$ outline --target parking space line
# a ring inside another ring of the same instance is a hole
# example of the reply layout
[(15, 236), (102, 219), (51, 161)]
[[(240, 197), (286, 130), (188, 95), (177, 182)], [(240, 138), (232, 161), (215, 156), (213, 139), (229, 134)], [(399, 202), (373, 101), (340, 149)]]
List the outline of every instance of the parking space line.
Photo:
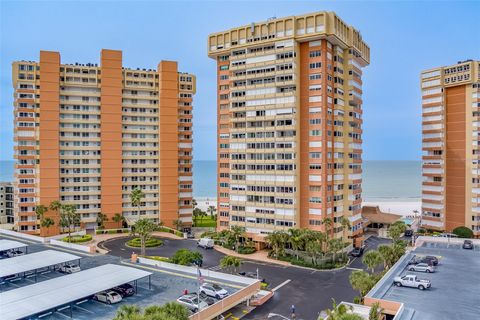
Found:
[[(136, 264), (130, 263), (123, 261), (120, 263), (124, 264), (139, 268), (141, 268), (154, 271), (163, 273), (182, 277), (197, 280), (197, 276), (190, 276), (185, 274), (177, 273), (160, 269)], [(242, 289), (244, 287), (236, 285), (223, 282), (209, 279), (206, 279), (210, 282), (219, 284), (231, 287), (238, 289)]]
[(281, 288), (282, 287), (292, 281), (289, 279), (287, 279), (287, 280), (280, 284), (271, 290), (274, 292)]
[(87, 309), (79, 306), (77, 305), (74, 306), (74, 307), (82, 310), (88, 313), (93, 314), (94, 314), (94, 312)]

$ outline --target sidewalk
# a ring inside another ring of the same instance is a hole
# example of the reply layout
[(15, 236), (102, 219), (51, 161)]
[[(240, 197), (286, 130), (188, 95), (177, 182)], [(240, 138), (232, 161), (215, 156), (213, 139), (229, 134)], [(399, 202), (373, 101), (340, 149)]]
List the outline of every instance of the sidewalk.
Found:
[(261, 262), (266, 262), (274, 264), (276, 264), (284, 266), (292, 266), (292, 264), (288, 262), (274, 259), (268, 257), (268, 252), (265, 250), (256, 251), (255, 253), (249, 254), (240, 254), (232, 250), (227, 249), (221, 246), (216, 245), (215, 244), (214, 249), (224, 254), (241, 258), (247, 260), (251, 260)]

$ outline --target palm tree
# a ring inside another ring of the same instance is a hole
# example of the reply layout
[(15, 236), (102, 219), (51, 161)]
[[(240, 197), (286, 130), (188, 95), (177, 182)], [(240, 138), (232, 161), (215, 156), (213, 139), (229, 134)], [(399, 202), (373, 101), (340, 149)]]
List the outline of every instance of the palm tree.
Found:
[(132, 319), (137, 316), (141, 315), (139, 306), (133, 305), (122, 305), (117, 311), (115, 318), (112, 320), (128, 320)]
[(65, 204), (60, 206), (60, 226), (63, 228), (67, 228), (68, 235), (68, 239), (70, 242), (71, 238), (71, 228), (76, 226), (80, 224), (80, 214), (76, 212), (76, 206), (74, 205), (69, 204)]
[(326, 251), (328, 251), (328, 242), (330, 235), (331, 229), (333, 225), (333, 220), (329, 217), (327, 217), (323, 219), (322, 223), (324, 224), (325, 228), (325, 230), (326, 242), (325, 242), (327, 246)]
[(37, 219), (41, 220), (40, 221), (40, 225), (41, 227), (46, 229), (48, 234), (49, 227), (53, 226), (55, 223), (53, 219), (49, 217), (45, 217), (45, 213), (49, 210), (48, 209), (46, 206), (42, 205), (38, 205), (37, 207), (36, 205), (35, 211), (37, 215)]
[(329, 320), (363, 320), (363, 319), (360, 315), (354, 314), (352, 312), (353, 307), (346, 305), (342, 304), (338, 305), (334, 299), (332, 299), (332, 309), (330, 309), (326, 310), (327, 316), (328, 317), (324, 318), (319, 317), (319, 320), (324, 320), (322, 319)]
[(198, 204), (196, 200), (197, 199), (192, 199), (192, 204), (193, 208), (196, 208)]
[(237, 252), (240, 243), (240, 239), (245, 233), (245, 228), (243, 227), (234, 225), (230, 228), (233, 234), (233, 236), (235, 239), (235, 244), (236, 242), (235, 249)]
[(174, 220), (172, 221), (174, 222), (172, 222), (176, 229), (176, 230), (180, 230), (182, 228), (183, 224), (182, 220), (178, 219)]
[(362, 259), (363, 263), (370, 269), (371, 269), (371, 273), (373, 274), (376, 267), (383, 263), (383, 259), (381, 254), (378, 251), (374, 250), (370, 250), (365, 253)]
[(274, 256), (278, 259), (279, 257), (284, 255), (284, 248), (285, 244), (288, 240), (288, 236), (286, 232), (277, 230), (269, 234), (265, 237), (265, 240), (268, 245), (272, 250), (274, 254)]
[(232, 256), (224, 256), (220, 261), (220, 265), (222, 269), (230, 269), (230, 271), (232, 271), (231, 268), (233, 268), (233, 271), (236, 273), (237, 268), (241, 266), (242, 262), (242, 261), (240, 258)]
[(210, 214), (210, 216), (213, 220), (214, 217), (214, 213), (216, 212), (216, 210), (215, 206), (211, 205), (210, 205), (207, 210), (207, 212), (211, 213)]
[(354, 272), (350, 274), (349, 279), (351, 285), (353, 289), (358, 290), (362, 298), (371, 290), (375, 284), (375, 282), (372, 278), (367, 272), (363, 271), (354, 271)]
[(106, 228), (105, 227), (104, 223), (106, 222), (104, 221), (108, 221), (108, 219), (107, 215), (104, 214), (100, 212), (100, 213), (97, 214), (97, 218), (96, 221), (98, 226), (102, 229)]
[(344, 243), (342, 239), (338, 238), (334, 238), (327, 241), (328, 245), (328, 252), (332, 254), (333, 256), (333, 261), (335, 264), (336, 260), (336, 256), (340, 250), (342, 250), (344, 247)]
[(369, 314), (369, 320), (381, 320), (381, 315), (383, 311), (383, 308), (380, 307), (380, 303), (379, 302), (375, 302), (371, 307)]
[(140, 216), (140, 207), (142, 200), (145, 196), (145, 195), (140, 188), (137, 187), (131, 191), (130, 198), (132, 206), (136, 206), (137, 208), (138, 219)]
[(344, 240), (348, 240), (348, 234), (346, 237), (346, 231), (350, 229), (351, 227), (351, 225), (349, 219), (343, 216), (342, 215), (340, 222), (342, 226), (343, 234), (343, 236)]
[(146, 240), (148, 240), (157, 227), (151, 220), (144, 218), (145, 219), (140, 219), (135, 222), (134, 227), (132, 230), (132, 234), (139, 237), (140, 238), (141, 248), (141, 255), (145, 257), (145, 248)]
[(304, 246), (304, 237), (302, 237), (303, 233), (301, 229), (291, 228), (288, 230), (289, 236), (289, 243), (291, 244), (292, 248), (295, 252), (295, 255), (298, 261), (299, 255), (299, 250), (303, 248)]
[(113, 216), (112, 220), (116, 223), (118, 224), (119, 228), (122, 227), (124, 220), (125, 222), (125, 217), (121, 214), (117, 213)]

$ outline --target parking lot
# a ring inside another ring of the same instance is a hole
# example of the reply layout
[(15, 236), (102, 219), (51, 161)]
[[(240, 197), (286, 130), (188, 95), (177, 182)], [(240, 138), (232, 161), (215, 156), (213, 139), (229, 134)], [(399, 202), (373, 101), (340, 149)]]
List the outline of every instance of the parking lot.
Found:
[[(131, 267), (135, 267), (147, 271), (152, 272), (150, 290), (148, 279), (142, 279), (137, 282), (138, 290), (136, 294), (132, 296), (124, 298), (120, 303), (108, 305), (88, 298), (75, 303), (72, 314), (74, 319), (111, 319), (115, 316), (117, 308), (124, 304), (135, 304), (141, 307), (152, 305), (161, 305), (167, 302), (174, 301), (186, 290), (190, 293), (197, 292), (198, 284), (196, 277), (180, 272), (174, 272), (162, 270), (152, 266), (134, 264), (125, 259), (111, 255), (89, 254), (72, 250), (37, 243), (21, 239), (14, 239), (8, 236), (8, 239), (23, 242), (29, 245), (28, 249), (28, 253), (40, 252), (46, 250), (57, 250), (75, 254), (82, 257), (81, 262), (81, 268), (83, 270), (111, 263)], [(20, 278), (18, 280), (1, 285), (1, 292), (5, 292), (33, 284), (35, 281), (30, 278)], [(62, 310), (40, 314), (42, 319), (64, 319), (65, 316), (70, 317), (70, 310), (68, 306)], [(55, 278), (65, 276), (61, 273), (56, 271), (50, 270), (37, 274), (37, 283)], [(226, 281), (219, 284), (231, 293), (233, 293), (243, 287), (241, 284)], [(0, 239), (7, 239), (6, 237), (0, 236)]]
[[(451, 245), (439, 243), (431, 243), (425, 242), (422, 247), (418, 247), (414, 252), (409, 254), (392, 274), (387, 278), (383, 285), (371, 297), (404, 303), (407, 313), (413, 316), (409, 319), (421, 320), (454, 319), (477, 319), (480, 311), (480, 249), (477, 245), (474, 250), (464, 250), (461, 245)], [(406, 270), (407, 261), (414, 255), (430, 255), (437, 256), (439, 263), (434, 273), (415, 272)], [(402, 276), (406, 274), (414, 274), (421, 279), (427, 279), (431, 281), (431, 288), (423, 291), (414, 288), (404, 287), (397, 287), (392, 285), (394, 276)]]

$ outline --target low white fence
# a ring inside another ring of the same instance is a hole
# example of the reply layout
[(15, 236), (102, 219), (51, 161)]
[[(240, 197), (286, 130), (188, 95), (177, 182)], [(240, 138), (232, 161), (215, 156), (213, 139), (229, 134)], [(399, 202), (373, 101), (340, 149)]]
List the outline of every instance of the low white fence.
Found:
[[(426, 242), (433, 243), (442, 243), (454, 245), (462, 245), (466, 239), (462, 238), (444, 237), (424, 236), (420, 236), (416, 239), (415, 244), (416, 247), (423, 245), (422, 244)], [(480, 239), (467, 239), (472, 241), (474, 245), (480, 246)]]
[[(160, 268), (169, 270), (173, 271), (177, 271), (197, 276), (197, 268), (189, 266), (184, 266), (156, 260), (145, 258), (139, 257), (138, 259), (139, 263), (155, 266)], [(250, 285), (258, 281), (257, 279), (254, 279), (235, 275), (223, 273), (205, 269), (200, 268), (201, 273), (203, 277), (211, 278), (233, 282)]]
[(51, 246), (52, 245), (67, 248), (85, 252), (91, 253), (95, 252), (95, 246), (89, 246), (72, 243), (70, 243), (58, 240), (52, 239), (50, 241)]
[(9, 230), (0, 229), (0, 234), (8, 235), (11, 236), (24, 239), (42, 243), (48, 243), (50, 239), (42, 237), (28, 234)]

